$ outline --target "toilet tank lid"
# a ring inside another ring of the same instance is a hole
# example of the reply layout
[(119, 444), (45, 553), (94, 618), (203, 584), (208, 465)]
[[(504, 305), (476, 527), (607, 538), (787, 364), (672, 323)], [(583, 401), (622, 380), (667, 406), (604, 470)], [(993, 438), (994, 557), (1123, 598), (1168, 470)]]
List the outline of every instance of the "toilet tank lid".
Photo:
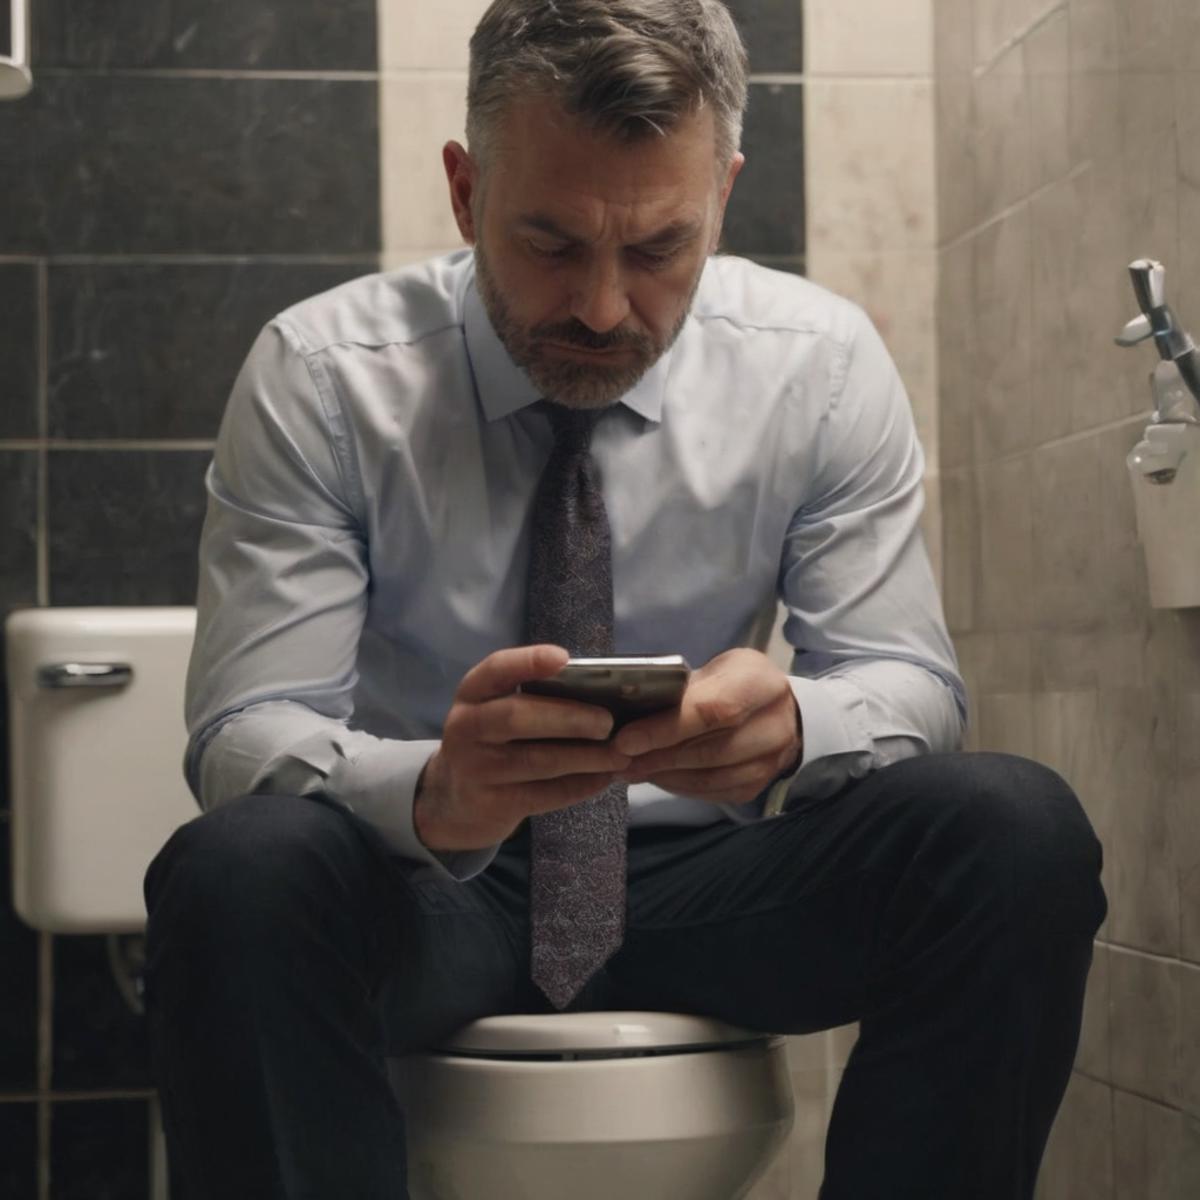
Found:
[(740, 1028), (712, 1018), (676, 1013), (634, 1011), (584, 1012), (495, 1016), (484, 1018), (467, 1025), (438, 1047), (449, 1053), (495, 1056), (556, 1055), (580, 1053), (598, 1056), (716, 1046), (760, 1041), (772, 1035)]

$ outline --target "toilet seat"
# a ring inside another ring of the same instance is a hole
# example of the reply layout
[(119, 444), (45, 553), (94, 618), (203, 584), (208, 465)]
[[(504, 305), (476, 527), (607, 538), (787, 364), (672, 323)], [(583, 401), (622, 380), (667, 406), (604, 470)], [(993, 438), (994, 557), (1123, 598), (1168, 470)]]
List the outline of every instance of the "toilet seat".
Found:
[(542, 1014), (520, 1014), (482, 1018), (464, 1027), (436, 1048), (436, 1053), (473, 1058), (529, 1060), (628, 1058), (730, 1049), (769, 1040), (772, 1035), (737, 1027), (716, 1019), (685, 1014), (642, 1011), (595, 1011)]

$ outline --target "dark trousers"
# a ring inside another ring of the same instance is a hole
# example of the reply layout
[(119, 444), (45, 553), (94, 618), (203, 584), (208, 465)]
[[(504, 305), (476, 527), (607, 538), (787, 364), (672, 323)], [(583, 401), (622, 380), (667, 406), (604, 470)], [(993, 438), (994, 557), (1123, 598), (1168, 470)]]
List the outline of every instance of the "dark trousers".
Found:
[[(802, 1033), (860, 1020), (862, 1028), (837, 1096), (827, 1141), (823, 1200), (1026, 1200), (1074, 1058), (1093, 936), (1105, 914), (1100, 847), (1074, 795), (1056, 774), (1025, 760), (988, 753), (908, 759), (875, 773), (836, 796), (758, 825), (630, 830), (627, 934), (623, 946), (586, 991), (581, 1007), (692, 1011), (761, 1030)], [(330, 803), (256, 794), (225, 805), (179, 829), (150, 867), (147, 994), (154, 1068), (161, 1095), (176, 1200), (297, 1198), (395, 1200), (406, 1195), (403, 1119), (385, 1076), (384, 1056), (426, 1047), (481, 1015), (549, 1010), (528, 978), (527, 837), (512, 838), (486, 872), (462, 885), (390, 854), (372, 830)]]

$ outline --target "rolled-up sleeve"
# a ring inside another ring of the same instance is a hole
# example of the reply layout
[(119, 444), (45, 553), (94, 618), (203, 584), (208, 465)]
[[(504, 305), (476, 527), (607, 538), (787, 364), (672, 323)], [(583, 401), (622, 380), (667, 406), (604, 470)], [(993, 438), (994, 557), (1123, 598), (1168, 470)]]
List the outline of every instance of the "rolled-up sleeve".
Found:
[(324, 794), (374, 825), (397, 853), (466, 878), (486, 865), (491, 852), (438, 858), (421, 845), (413, 826), (413, 801), (420, 774), (439, 742), (390, 740), (351, 727), (358, 647), (366, 615), (369, 575), (360, 486), (348, 446), (336, 436), (344, 427), (333, 390), (285, 323), (276, 320), (260, 334), (235, 384), (206, 478), (207, 510), (201, 540), (196, 637), (188, 670), (185, 714), (189, 737), (184, 766), (188, 783), (201, 806), (207, 809), (246, 793)]
[(960, 747), (966, 719), (965, 694), (920, 528), (924, 461), (904, 387), (881, 338), (860, 312), (856, 332), (832, 361), (828, 408), (820, 430), (816, 478), (790, 524), (783, 551), (779, 589), (786, 612), (783, 634), (794, 651), (790, 675), (805, 731), (804, 759), (787, 786), (787, 798), (824, 796), (890, 762), (924, 752), (953, 750)]

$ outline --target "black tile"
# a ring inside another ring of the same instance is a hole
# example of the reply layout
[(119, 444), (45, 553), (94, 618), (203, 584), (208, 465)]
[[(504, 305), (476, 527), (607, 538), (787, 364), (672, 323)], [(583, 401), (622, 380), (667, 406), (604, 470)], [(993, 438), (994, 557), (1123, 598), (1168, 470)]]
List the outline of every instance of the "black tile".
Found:
[[(0, 622), (15, 608), (35, 605), (37, 596), (37, 553), (36, 548), (38, 457), (35, 451), (0, 450), (0, 548)], [(0, 805), (7, 810), (9, 779), (7, 721), (7, 695), (4, 656), (0, 655)]]
[(38, 455), (36, 451), (0, 450), (0, 533), (0, 617), (15, 607), (36, 603), (36, 558)]
[(212, 456), (204, 451), (54, 451), (49, 456), (49, 512), (50, 602), (57, 605), (187, 605), (195, 602), (197, 575), (197, 546), (205, 508), (204, 472)]
[(149, 1193), (149, 1109), (147, 1100), (111, 1100), (107, 1101), (60, 1101), (53, 1105), (51, 1128), (50, 1193), (52, 1200), (147, 1200)]
[(0, 145), (3, 149), (5, 185), (0, 191), (0, 253), (352, 254), (378, 252), (380, 238), (377, 86), (375, 82), (47, 75), (21, 105), (0, 105)]
[[(49, 379), (51, 436), (75, 438), (102, 437), (146, 439), (215, 437), (232, 383), (253, 340), (263, 324), (287, 305), (373, 269), (369, 263), (357, 266), (243, 263), (204, 265), (105, 265), (53, 266), (49, 273)], [(203, 314), (203, 320), (181, 319), (181, 314)]]
[[(7, 815), (0, 815), (0, 934), (0, 1033), (0, 1094), (33, 1091), (36, 1087), (37, 1039), (37, 935), (16, 916), (11, 903), (9, 824)], [(0, 1197), (9, 1194), (0, 1187)], [(6, 1145), (0, 1134), (0, 1148)]]
[(33, 264), (0, 264), (0, 438), (30, 438), (37, 436), (37, 363), (38, 359), (37, 270)]
[(734, 186), (726, 216), (723, 247), (728, 252), (750, 256), (802, 256), (805, 250), (805, 196), (802, 88), (798, 85), (753, 84), (743, 143), (747, 161)]
[(798, 73), (803, 71), (803, 9), (800, 0), (726, 0), (745, 41), (750, 59), (750, 70), (754, 73)]
[(130, 1009), (119, 991), (110, 968), (106, 938), (99, 935), (69, 935), (54, 938), (53, 1088), (57, 1090), (149, 1087), (150, 1077), (144, 1018)]
[(35, 1103), (0, 1103), (0, 1196), (7, 1200), (37, 1200), (37, 1112)]
[(92, 67), (216, 68), (335, 70), (377, 70), (375, 0), (300, 0), (40, 0), (35, 7), (35, 61), (42, 65)]

